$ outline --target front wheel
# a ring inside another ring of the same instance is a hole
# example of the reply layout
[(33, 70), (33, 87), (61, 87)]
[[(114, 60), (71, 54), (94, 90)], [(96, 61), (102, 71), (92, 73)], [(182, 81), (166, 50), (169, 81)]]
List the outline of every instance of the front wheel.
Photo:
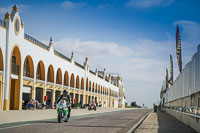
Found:
[(58, 123), (61, 123), (62, 115), (62, 113), (60, 111), (58, 114)]

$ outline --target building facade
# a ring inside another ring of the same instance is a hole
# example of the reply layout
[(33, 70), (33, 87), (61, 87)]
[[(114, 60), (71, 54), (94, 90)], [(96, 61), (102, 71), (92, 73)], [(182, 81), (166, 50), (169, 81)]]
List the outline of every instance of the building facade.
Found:
[(49, 45), (46, 45), (25, 33), (24, 32), (25, 27), (19, 15), (17, 6), (14, 6), (11, 13), (6, 13), (4, 20), (0, 20), (0, 106), (0, 110), (22, 110), (22, 103), (30, 99), (34, 99), (41, 103), (41, 102), (45, 102), (43, 97), (47, 96), (47, 99), (51, 101), (51, 105), (53, 108), (53, 104), (62, 93), (65, 88), (70, 94), (73, 100), (73, 103), (88, 104), (93, 99), (99, 103), (97, 104), (102, 104), (102, 107), (112, 107), (116, 108), (120, 107), (124, 107), (125, 103), (124, 90), (121, 77), (118, 76), (116, 81), (112, 75), (106, 75), (105, 70), (104, 72), (94, 71), (90, 70), (89, 65), (88, 58), (85, 58), (83, 65), (82, 65), (75, 61), (73, 55), (69, 58), (54, 49), (52, 40), (50, 40)]

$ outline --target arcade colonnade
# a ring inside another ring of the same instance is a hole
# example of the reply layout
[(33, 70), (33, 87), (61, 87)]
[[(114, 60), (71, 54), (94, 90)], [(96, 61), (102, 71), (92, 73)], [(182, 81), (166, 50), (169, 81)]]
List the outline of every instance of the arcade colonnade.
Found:
[(49, 45), (44, 44), (32, 37), (25, 33), (24, 32), (24, 25), (20, 18), (17, 6), (14, 6), (11, 14), (6, 13), (4, 20), (0, 20), (0, 90), (0, 110), (22, 110), (22, 103), (30, 99), (34, 99), (40, 102), (40, 103), (45, 102), (43, 97), (47, 96), (47, 100), (49, 100), (52, 108), (54, 103), (62, 93), (64, 89), (69, 92), (73, 100), (73, 104), (77, 103), (82, 104), (87, 104), (93, 99), (104, 107), (118, 107), (119, 89), (119, 85), (111, 81), (111, 75), (105, 75), (107, 74), (100, 75), (98, 71), (93, 72), (89, 67), (88, 57), (86, 58), (84, 64), (82, 65), (75, 61), (73, 54), (70, 59), (54, 49), (52, 40), (50, 40)]

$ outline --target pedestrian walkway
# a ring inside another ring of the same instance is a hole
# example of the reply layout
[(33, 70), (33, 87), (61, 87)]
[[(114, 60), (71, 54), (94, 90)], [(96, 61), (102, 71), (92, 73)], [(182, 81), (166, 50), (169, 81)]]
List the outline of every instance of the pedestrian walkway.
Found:
[(189, 127), (185, 125), (181, 122), (175, 119), (175, 118), (164, 112), (161, 112), (157, 113), (150, 113), (149, 115), (143, 122), (136, 131), (136, 133), (197, 133), (194, 130)]
[[(16, 122), (33, 121), (49, 119), (53, 119), (57, 118), (57, 113), (55, 109), (47, 109), (45, 110), (14, 110), (4, 111), (0, 111), (0, 124), (11, 123)], [(88, 109), (72, 109), (71, 114), (71, 116), (81, 116), (93, 114), (103, 113), (117, 111), (127, 110), (128, 109), (114, 108), (97, 108), (97, 111), (92, 110), (90, 111), (86, 110)]]

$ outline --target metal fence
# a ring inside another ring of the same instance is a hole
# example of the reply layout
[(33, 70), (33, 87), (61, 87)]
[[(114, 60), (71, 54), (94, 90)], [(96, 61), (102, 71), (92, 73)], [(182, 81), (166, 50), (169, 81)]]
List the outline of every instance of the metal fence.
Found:
[(191, 60), (187, 63), (182, 71), (177, 77), (172, 86), (170, 86), (164, 95), (166, 102), (174, 101), (174, 100), (188, 96), (189, 96), (196, 93), (200, 91), (200, 44), (198, 47), (198, 51), (194, 54)]

